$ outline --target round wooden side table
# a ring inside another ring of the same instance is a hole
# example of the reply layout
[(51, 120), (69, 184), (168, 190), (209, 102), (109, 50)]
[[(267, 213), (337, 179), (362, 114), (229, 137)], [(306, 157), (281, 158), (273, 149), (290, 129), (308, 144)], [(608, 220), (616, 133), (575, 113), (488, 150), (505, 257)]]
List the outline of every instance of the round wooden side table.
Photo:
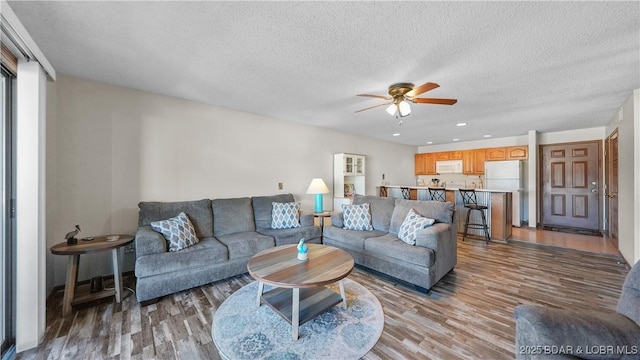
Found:
[[(76, 245), (69, 245), (65, 242), (59, 243), (51, 247), (50, 250), (54, 255), (68, 255), (67, 275), (64, 292), (62, 312), (63, 316), (69, 315), (73, 305), (115, 295), (116, 302), (120, 303), (122, 299), (122, 279), (120, 267), (120, 258), (119, 249), (133, 242), (135, 236), (129, 235), (102, 235), (89, 238), (92, 240), (83, 240), (88, 238), (79, 239)], [(114, 290), (106, 290), (100, 293), (92, 294), (74, 300), (75, 289), (77, 284), (77, 277), (80, 255), (91, 253), (105, 252), (106, 251), (111, 251), (114, 276)]]

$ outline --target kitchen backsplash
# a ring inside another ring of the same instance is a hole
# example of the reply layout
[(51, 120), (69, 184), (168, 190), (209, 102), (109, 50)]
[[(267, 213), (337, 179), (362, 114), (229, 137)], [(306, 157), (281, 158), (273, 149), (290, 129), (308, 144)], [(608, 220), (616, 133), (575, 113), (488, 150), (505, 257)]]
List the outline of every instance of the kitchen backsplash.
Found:
[(442, 186), (443, 184), (447, 187), (456, 188), (484, 188), (484, 176), (476, 175), (450, 174), (441, 174), (437, 175), (422, 175), (416, 177), (416, 186), (436, 186), (435, 181), (437, 181), (437, 186)]

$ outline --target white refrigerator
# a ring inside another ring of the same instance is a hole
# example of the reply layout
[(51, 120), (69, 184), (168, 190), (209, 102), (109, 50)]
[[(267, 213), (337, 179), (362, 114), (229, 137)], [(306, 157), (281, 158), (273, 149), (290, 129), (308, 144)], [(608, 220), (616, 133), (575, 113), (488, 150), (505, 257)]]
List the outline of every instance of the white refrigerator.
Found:
[(512, 222), (513, 226), (520, 227), (521, 225), (523, 209), (523, 203), (521, 199), (524, 190), (523, 181), (523, 162), (519, 160), (509, 160), (505, 161), (489, 161), (485, 162), (485, 188), (491, 190), (503, 190), (512, 192)]

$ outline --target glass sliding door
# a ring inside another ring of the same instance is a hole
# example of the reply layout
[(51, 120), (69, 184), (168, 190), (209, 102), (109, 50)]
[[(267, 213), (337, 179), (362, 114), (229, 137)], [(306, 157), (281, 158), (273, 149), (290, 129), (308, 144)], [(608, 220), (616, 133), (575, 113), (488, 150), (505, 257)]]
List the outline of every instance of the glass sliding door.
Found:
[(15, 343), (15, 260), (14, 198), (14, 159), (13, 104), (13, 78), (4, 68), (0, 68), (1, 75), (0, 98), (1, 113), (0, 136), (0, 182), (2, 186), (2, 206), (0, 210), (0, 340), (0, 353), (3, 357), (7, 351), (12, 348)]

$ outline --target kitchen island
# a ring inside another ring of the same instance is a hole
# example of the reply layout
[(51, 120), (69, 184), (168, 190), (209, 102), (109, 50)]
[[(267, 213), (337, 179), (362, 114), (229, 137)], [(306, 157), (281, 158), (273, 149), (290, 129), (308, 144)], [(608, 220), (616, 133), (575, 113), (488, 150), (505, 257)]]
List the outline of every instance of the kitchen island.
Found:
[[(506, 242), (511, 237), (512, 231), (512, 192), (503, 190), (479, 189), (475, 189), (478, 203), (489, 207), (486, 213), (486, 217), (490, 232), (491, 240)], [(428, 189), (430, 187), (414, 186), (404, 186), (386, 185), (378, 187), (378, 195), (385, 196), (403, 198), (403, 188), (408, 194), (409, 199), (426, 200), (431, 200)], [(445, 189), (447, 201), (455, 203), (455, 213), (459, 233), (463, 233), (467, 209), (465, 208), (460, 194), (457, 188), (447, 187)], [(475, 211), (471, 214), (470, 222), (475, 223), (481, 223), (481, 216), (479, 212)], [(484, 238), (483, 230), (469, 229), (468, 234), (482, 238)]]

